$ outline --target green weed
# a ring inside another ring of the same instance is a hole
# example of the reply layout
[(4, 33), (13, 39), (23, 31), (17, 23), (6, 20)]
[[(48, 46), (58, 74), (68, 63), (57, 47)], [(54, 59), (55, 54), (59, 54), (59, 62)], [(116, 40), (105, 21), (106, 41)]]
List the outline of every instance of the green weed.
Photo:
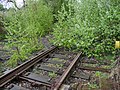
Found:
[(49, 72), (49, 77), (50, 77), (54, 78), (58, 75), (54, 73), (56, 72)]

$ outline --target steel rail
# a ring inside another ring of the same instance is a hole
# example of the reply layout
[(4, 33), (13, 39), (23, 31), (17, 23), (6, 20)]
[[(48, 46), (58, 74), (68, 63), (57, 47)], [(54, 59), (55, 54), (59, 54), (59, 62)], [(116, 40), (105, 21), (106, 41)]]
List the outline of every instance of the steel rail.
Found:
[(0, 77), (0, 87), (2, 87), (9, 82), (18, 76), (31, 67), (44, 58), (50, 54), (48, 53), (52, 53), (56, 48), (57, 50), (57, 47), (54, 47), (50, 48), (50, 49), (43, 52), (38, 55), (27, 61), (15, 68), (11, 71), (9, 73), (5, 74)]
[(61, 77), (59, 82), (57, 82), (57, 84), (54, 88), (53, 90), (59, 90), (60, 87), (63, 83), (65, 79), (69, 76), (70, 72), (74, 69), (76, 64), (79, 60), (79, 59), (82, 54), (83, 53), (81, 53), (77, 54), (77, 55), (73, 60), (66, 70), (64, 72)]

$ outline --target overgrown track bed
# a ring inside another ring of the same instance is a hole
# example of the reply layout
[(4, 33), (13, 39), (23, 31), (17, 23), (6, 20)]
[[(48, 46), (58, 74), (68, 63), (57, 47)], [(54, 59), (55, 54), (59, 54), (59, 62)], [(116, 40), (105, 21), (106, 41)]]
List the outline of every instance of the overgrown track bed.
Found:
[[(120, 90), (120, 78), (117, 78), (117, 79), (113, 77), (112, 78), (111, 80), (111, 74), (112, 72), (111, 67), (108, 66), (111, 64), (107, 63), (109, 64), (104, 63), (100, 65), (97, 63), (92, 63), (96, 61), (94, 60), (86, 60), (86, 58), (84, 57), (82, 57), (77, 64), (76, 64), (74, 69), (69, 76), (64, 82), (63, 84), (62, 82), (61, 90)], [(117, 72), (118, 74), (118, 71)]]
[(73, 69), (79, 60), (80, 56), (81, 58), (81, 53), (78, 54), (74, 53), (67, 52), (61, 51), (55, 47), (53, 47), (48, 50), (42, 52), (36, 56), (24, 63), (14, 69), (8, 73), (1, 76), (0, 79), (0, 87), (1, 89), (16, 90), (58, 90), (61, 86), (65, 80), (70, 74)]
[(111, 72), (111, 68), (106, 67), (106, 65), (110, 65), (105, 63), (101, 64), (101, 68), (95, 61), (87, 60), (86, 60), (85, 56), (84, 58), (81, 52), (77, 54), (77, 53), (68, 52), (56, 47), (51, 47), (50, 49), (41, 52), (34, 57), (28, 61), (27, 61), (14, 69), (8, 73), (0, 77), (0, 89), (17, 90), (91, 90), (100, 90), (119, 90), (120, 86), (118, 81), (116, 84), (116, 82), (109, 80), (104, 76), (109, 76), (109, 75)]

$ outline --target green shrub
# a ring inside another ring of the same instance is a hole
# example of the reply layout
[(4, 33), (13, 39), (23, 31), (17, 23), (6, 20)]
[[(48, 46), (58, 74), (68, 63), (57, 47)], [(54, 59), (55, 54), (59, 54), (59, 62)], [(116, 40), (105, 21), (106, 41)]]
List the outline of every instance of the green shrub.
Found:
[(43, 0), (39, 0), (35, 1), (30, 0), (28, 1), (27, 2), (27, 6), (22, 8), (19, 10), (10, 9), (7, 13), (7, 16), (5, 17), (6, 23), (5, 22), (7, 33), (6, 38), (7, 38), (9, 42), (6, 46), (6, 47), (15, 48), (12, 51), (13, 55), (9, 61), (8, 62), (9, 65), (17, 65), (14, 63), (20, 62), (18, 61), (23, 61), (28, 58), (28, 54), (29, 55), (34, 51), (42, 48), (42, 44), (41, 43), (38, 39), (48, 33), (51, 32), (51, 28), (53, 23), (53, 15), (51, 9), (52, 8), (49, 8)]
[(58, 21), (55, 25), (53, 34), (55, 38), (54, 39), (54, 44), (61, 46), (65, 46), (67, 48), (74, 50), (81, 50), (87, 55), (90, 57), (93, 56), (98, 56), (115, 53), (114, 43), (116, 39), (119, 40), (120, 40), (120, 11), (119, 5), (120, 7), (120, 1), (118, 0), (81, 0), (80, 2), (76, 1), (77, 0), (71, 2), (71, 0), (69, 0), (68, 6), (69, 10), (70, 11), (66, 10), (65, 6), (63, 4), (61, 11), (57, 12), (59, 13), (57, 17), (56, 15)]
[(59, 9), (60, 10), (61, 10), (61, 6), (64, 2), (65, 4), (69, 1), (67, 0), (44, 0), (47, 4), (50, 8), (51, 7), (52, 10), (54, 14), (57, 14)]
[(3, 40), (5, 37), (6, 31), (5, 33), (3, 22), (3, 15), (0, 11), (0, 40)]

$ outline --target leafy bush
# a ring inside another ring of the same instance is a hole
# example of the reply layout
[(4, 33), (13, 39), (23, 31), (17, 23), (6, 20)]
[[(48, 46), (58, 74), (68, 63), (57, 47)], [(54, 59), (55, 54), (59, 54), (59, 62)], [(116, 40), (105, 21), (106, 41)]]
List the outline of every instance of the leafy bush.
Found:
[(53, 15), (50, 8), (49, 8), (43, 0), (39, 0), (35, 1), (30, 0), (28, 1), (27, 2), (27, 6), (22, 8), (19, 10), (10, 9), (7, 13), (7, 15), (5, 19), (6, 21), (5, 26), (6, 24), (7, 33), (6, 38), (7, 38), (9, 42), (6, 46), (8, 47), (12, 47), (13, 49), (13, 55), (9, 61), (8, 62), (9, 65), (15, 65), (19, 62), (24, 61), (28, 56), (29, 55), (34, 51), (42, 48), (42, 44), (40, 43), (38, 39), (42, 36), (46, 35), (45, 34), (50, 32), (51, 30), (52, 25), (53, 21)]
[(0, 40), (4, 39), (5, 37), (5, 32), (3, 22), (3, 15), (0, 11)]
[(65, 46), (67, 48), (74, 50), (81, 50), (87, 55), (90, 57), (93, 56), (98, 56), (115, 53), (114, 44), (115, 40), (120, 40), (120, 15), (119, 11), (120, 11), (119, 5), (120, 1), (118, 0), (78, 0), (80, 1), (76, 0), (72, 1), (73, 0), (69, 0), (68, 6), (69, 10), (66, 10), (66, 9), (63, 3), (61, 11), (57, 12), (59, 13), (57, 17), (56, 15), (58, 21), (55, 25), (53, 34), (55, 38), (54, 39), (54, 44), (61, 46)]
[(59, 9), (60, 10), (61, 10), (61, 6), (64, 2), (65, 4), (69, 1), (67, 0), (44, 0), (47, 4), (50, 8), (51, 7), (52, 10), (54, 14), (57, 14)]

